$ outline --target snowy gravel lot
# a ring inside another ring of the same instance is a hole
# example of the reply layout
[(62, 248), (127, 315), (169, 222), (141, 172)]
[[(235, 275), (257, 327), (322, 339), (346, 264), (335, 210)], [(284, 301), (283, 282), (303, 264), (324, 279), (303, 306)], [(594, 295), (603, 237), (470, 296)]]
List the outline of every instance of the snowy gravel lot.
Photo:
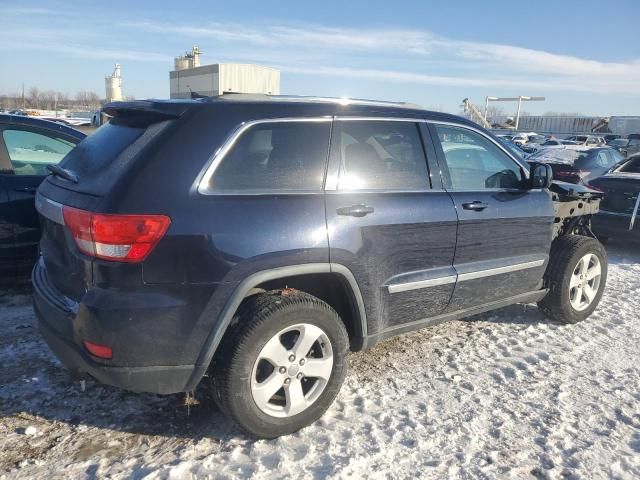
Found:
[(550, 323), (533, 307), (514, 306), (462, 321), (456, 321), (391, 340), (368, 351), (350, 356), (351, 371), (335, 404), (319, 422), (289, 437), (271, 441), (255, 441), (242, 434), (211, 405), (204, 389), (196, 395), (202, 403), (187, 409), (181, 396), (135, 395), (88, 381), (84, 393), (48, 350), (37, 331), (29, 294), (0, 294), (0, 479), (9, 478), (279, 478), (365, 477), (370, 478), (640, 478), (640, 250), (615, 246), (610, 248), (610, 276), (604, 299), (594, 316), (580, 325), (568, 326)]

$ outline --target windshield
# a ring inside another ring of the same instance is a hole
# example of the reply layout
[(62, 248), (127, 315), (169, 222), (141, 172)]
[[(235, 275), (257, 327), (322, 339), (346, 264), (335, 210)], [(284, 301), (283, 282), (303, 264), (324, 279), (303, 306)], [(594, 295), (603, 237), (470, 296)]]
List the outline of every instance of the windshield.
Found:
[(532, 143), (540, 143), (545, 141), (545, 137), (540, 135), (533, 135), (529, 137), (529, 142)]

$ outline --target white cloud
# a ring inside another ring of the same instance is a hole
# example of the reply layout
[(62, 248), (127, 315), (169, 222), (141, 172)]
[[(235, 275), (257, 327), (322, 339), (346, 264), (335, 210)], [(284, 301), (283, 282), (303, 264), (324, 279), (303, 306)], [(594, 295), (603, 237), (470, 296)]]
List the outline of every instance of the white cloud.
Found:
[[(124, 26), (150, 32), (181, 35), (202, 41), (215, 39), (224, 44), (215, 46), (229, 57), (243, 47), (254, 46), (256, 59), (262, 51), (271, 58), (277, 53), (282, 70), (301, 73), (342, 76), (358, 75), (365, 78), (425, 84), (469, 86), (525, 87), (639, 95), (640, 61), (607, 62), (509, 45), (462, 41), (439, 37), (425, 31), (394, 29), (360, 29), (338, 28), (311, 24), (296, 26), (277, 24), (258, 25), (209, 23), (198, 26), (143, 21), (125, 23)], [(437, 61), (441, 64), (437, 72), (425, 73), (429, 67), (420, 63), (427, 60)], [(395, 67), (391, 70), (378, 68), (389, 59)], [(290, 58), (307, 58), (306, 64), (293, 63)], [(354, 59), (362, 68), (353, 68)], [(317, 62), (322, 62), (324, 66), (316, 67)]]
[[(27, 50), (56, 52), (79, 58), (166, 63), (168, 69), (178, 51), (167, 51), (158, 47), (152, 51), (143, 50), (134, 41), (144, 36), (146, 44), (153, 44), (153, 38), (189, 39), (185, 44), (197, 43), (203, 48), (205, 61), (244, 61), (276, 65), (284, 71), (297, 74), (411, 84), (468, 87), (480, 87), (492, 91), (518, 90), (535, 96), (549, 90), (587, 92), (603, 95), (640, 95), (640, 61), (608, 62), (509, 45), (462, 41), (437, 36), (427, 31), (396, 28), (344, 28), (302, 23), (294, 25), (277, 22), (257, 24), (210, 22), (198, 24), (144, 20), (121, 22), (105, 16), (88, 25), (84, 18), (42, 8), (0, 8), (0, 13), (13, 14), (13, 21), (0, 31), (0, 50)], [(48, 16), (55, 16), (65, 22), (64, 27), (52, 28), (42, 20)]]
[(119, 61), (126, 60), (146, 62), (160, 62), (168, 64), (173, 61), (173, 56), (152, 52), (129, 49), (114, 49), (76, 44), (30, 42), (18, 42), (10, 41), (8, 42), (0, 42), (0, 50), (9, 51), (7, 50), (16, 51), (20, 49), (26, 50), (43, 51), (61, 53), (76, 57), (88, 59), (105, 59)]

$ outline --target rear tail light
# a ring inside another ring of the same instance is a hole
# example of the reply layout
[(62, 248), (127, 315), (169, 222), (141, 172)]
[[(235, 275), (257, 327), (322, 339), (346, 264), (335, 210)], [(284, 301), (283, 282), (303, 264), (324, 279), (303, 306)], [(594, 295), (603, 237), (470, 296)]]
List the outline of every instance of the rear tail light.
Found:
[(163, 215), (134, 215), (100, 214), (85, 211), (69, 207), (63, 207), (63, 215), (65, 224), (70, 230), (76, 244), (80, 251), (90, 256), (107, 260), (136, 263), (143, 261), (165, 234), (170, 224), (170, 218)]
[(92, 355), (99, 358), (106, 359), (112, 359), (113, 355), (112, 348), (108, 346), (97, 344), (84, 340), (83, 344), (87, 351)]

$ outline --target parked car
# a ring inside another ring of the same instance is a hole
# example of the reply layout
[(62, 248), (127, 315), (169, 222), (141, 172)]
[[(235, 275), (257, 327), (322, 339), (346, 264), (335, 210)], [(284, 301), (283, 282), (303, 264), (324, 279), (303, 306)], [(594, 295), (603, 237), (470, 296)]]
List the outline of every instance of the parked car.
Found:
[(604, 136), (604, 140), (607, 145), (611, 145), (609, 144), (614, 140), (622, 138), (622, 136), (617, 134), (608, 134)]
[(2, 287), (13, 286), (29, 279), (32, 268), (36, 261), (38, 244), (40, 237), (40, 228), (34, 201), (37, 187), (48, 173), (47, 165), (56, 164), (85, 137), (83, 133), (54, 123), (24, 116), (0, 115), (0, 283)]
[(605, 193), (601, 210), (594, 219), (593, 224), (594, 231), (598, 237), (607, 238), (614, 237), (619, 239), (640, 241), (640, 220), (638, 216), (640, 205), (640, 154), (636, 154), (620, 164), (609, 173), (591, 182), (591, 187)]
[(587, 148), (579, 146), (567, 146), (552, 148), (544, 148), (529, 156), (527, 160), (549, 164), (553, 171), (553, 177), (564, 182), (584, 184), (588, 184), (591, 180), (604, 174), (624, 158), (617, 150), (607, 147)]
[(631, 156), (640, 153), (640, 134), (629, 134), (628, 137), (628, 142), (624, 149), (624, 154), (627, 156)]
[(604, 145), (604, 138), (592, 135), (576, 135), (574, 136), (570, 136), (565, 139), (571, 141), (572, 141), (579, 145), (587, 147), (594, 147)]
[(608, 146), (615, 149), (620, 152), (623, 156), (626, 156), (626, 148), (629, 144), (629, 139), (621, 138), (617, 138), (619, 139), (614, 139), (609, 142)]
[(348, 350), (359, 351), (394, 335), (518, 302), (537, 302), (548, 317), (570, 324), (587, 318), (597, 306), (606, 283), (607, 259), (603, 247), (589, 235), (589, 219), (598, 209), (598, 192), (551, 184), (551, 169), (546, 165), (521, 163), (492, 134), (463, 118), (398, 104), (290, 97), (225, 95), (201, 100), (121, 102), (104, 107), (112, 119), (73, 150), (39, 188), (36, 203), (43, 224), (42, 255), (33, 272), (35, 310), (44, 339), (67, 367), (87, 372), (100, 381), (132, 390), (164, 394), (193, 391), (207, 372), (219, 408), (251, 434), (269, 438), (290, 433), (318, 419), (332, 403), (345, 377)]
[(536, 133), (532, 132), (528, 133), (517, 133), (512, 137), (512, 141), (515, 143), (520, 146), (528, 142), (530, 137), (533, 136), (537, 135)]
[(530, 154), (535, 152), (540, 149), (542, 144), (546, 141), (546, 137), (539, 135), (530, 135), (526, 143), (522, 144), (520, 147), (525, 153)]
[(553, 147), (567, 145), (577, 145), (576, 141), (557, 139), (549, 139), (540, 145), (543, 147)]

